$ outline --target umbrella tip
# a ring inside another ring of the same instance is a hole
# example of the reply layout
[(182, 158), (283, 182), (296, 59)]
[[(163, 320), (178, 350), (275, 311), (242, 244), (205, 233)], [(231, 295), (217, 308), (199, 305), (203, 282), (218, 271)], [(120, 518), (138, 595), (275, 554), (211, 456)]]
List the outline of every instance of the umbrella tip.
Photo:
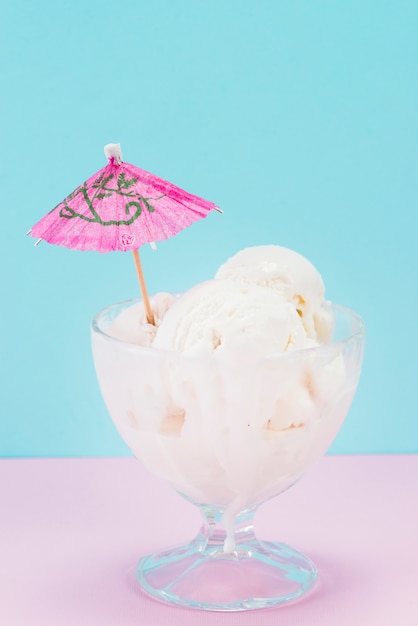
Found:
[(120, 142), (116, 144), (108, 144), (104, 147), (104, 151), (106, 158), (110, 160), (111, 158), (112, 160), (112, 157), (119, 166), (122, 162), (122, 154)]

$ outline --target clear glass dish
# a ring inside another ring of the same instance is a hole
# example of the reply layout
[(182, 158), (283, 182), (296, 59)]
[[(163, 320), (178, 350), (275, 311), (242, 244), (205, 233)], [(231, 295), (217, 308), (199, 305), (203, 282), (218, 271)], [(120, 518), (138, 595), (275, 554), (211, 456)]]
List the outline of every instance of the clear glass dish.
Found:
[(327, 449), (336, 435), (349, 409), (360, 376), (365, 336), (364, 324), (356, 314), (338, 305), (328, 304), (334, 318), (334, 333), (330, 342), (321, 346), (255, 359), (223, 355), (194, 357), (131, 344), (112, 337), (107, 332), (114, 319), (123, 311), (139, 301), (133, 300), (112, 305), (98, 314), (92, 322), (93, 355), (100, 388), (110, 414), (120, 434), (135, 455), (149, 470), (167, 481), (184, 497), (200, 509), (203, 519), (201, 530), (188, 545), (143, 557), (138, 563), (137, 578), (144, 591), (161, 600), (190, 608), (230, 611), (264, 608), (294, 601), (312, 589), (318, 576), (315, 565), (305, 556), (285, 544), (261, 541), (254, 534), (252, 519), (260, 504), (281, 493), (295, 483)]

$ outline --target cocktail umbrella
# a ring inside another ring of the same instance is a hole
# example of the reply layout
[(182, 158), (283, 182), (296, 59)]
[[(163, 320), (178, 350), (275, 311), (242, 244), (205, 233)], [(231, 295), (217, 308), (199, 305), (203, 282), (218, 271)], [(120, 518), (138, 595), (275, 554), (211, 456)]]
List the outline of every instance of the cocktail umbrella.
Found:
[(93, 250), (104, 253), (117, 250), (133, 252), (138, 277), (148, 322), (155, 323), (146, 287), (138, 250), (144, 244), (163, 240), (173, 236), (196, 221), (207, 216), (212, 209), (220, 210), (215, 204), (193, 195), (133, 165), (123, 162), (120, 144), (108, 144), (105, 148), (105, 154), (108, 159), (107, 165), (79, 186), (38, 222), (32, 228), (28, 234), (39, 239), (35, 245), (44, 240), (51, 243), (79, 250)]

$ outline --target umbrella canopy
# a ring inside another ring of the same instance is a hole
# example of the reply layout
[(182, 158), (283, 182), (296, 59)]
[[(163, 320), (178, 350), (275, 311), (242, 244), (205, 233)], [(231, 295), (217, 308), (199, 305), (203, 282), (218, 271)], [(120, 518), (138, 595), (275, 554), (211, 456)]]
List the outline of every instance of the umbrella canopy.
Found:
[(38, 222), (30, 231), (30, 235), (51, 243), (79, 250), (93, 250), (104, 253), (117, 250), (124, 251), (137, 249), (146, 243), (163, 240), (173, 236), (196, 221), (207, 216), (212, 209), (218, 209), (215, 204), (193, 195), (158, 177), (131, 164), (122, 162), (117, 150), (113, 150), (114, 156), (110, 156), (108, 164), (84, 182)]
[(78, 250), (92, 250), (104, 253), (117, 250), (133, 252), (135, 263), (148, 321), (154, 323), (153, 316), (142, 270), (138, 250), (144, 244), (163, 240), (173, 236), (196, 221), (207, 216), (212, 209), (220, 210), (215, 204), (193, 195), (158, 177), (128, 163), (123, 163), (120, 144), (108, 144), (105, 148), (105, 154), (108, 158), (108, 164), (79, 186), (38, 222), (32, 228), (28, 234), (40, 240)]

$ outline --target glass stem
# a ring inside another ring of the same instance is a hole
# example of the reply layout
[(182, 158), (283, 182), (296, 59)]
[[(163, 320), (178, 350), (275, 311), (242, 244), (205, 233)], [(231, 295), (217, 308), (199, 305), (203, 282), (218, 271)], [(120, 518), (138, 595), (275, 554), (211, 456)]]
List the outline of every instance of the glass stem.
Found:
[(216, 556), (222, 553), (224, 555), (236, 555), (242, 545), (256, 540), (254, 534), (253, 519), (256, 508), (244, 511), (239, 514), (233, 519), (229, 519), (228, 511), (223, 508), (204, 505), (200, 505), (199, 508), (202, 514), (203, 522), (199, 534), (199, 540), (203, 545), (204, 551)]

